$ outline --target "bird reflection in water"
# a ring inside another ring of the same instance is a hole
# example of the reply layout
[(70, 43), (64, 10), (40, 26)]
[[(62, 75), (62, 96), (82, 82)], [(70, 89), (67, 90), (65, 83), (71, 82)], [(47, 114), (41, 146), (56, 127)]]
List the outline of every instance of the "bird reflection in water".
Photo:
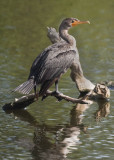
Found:
[[(37, 160), (67, 160), (68, 155), (70, 152), (71, 154), (74, 148), (76, 150), (81, 143), (79, 136), (81, 133), (82, 132), (86, 134), (90, 134), (88, 133), (87, 132), (87, 125), (86, 127), (83, 123), (83, 119), (84, 117), (83, 115), (84, 111), (88, 109), (91, 106), (87, 104), (76, 104), (78, 105), (74, 106), (70, 113), (70, 124), (53, 126), (54, 127), (44, 124), (39, 124), (33, 116), (26, 110), (16, 110), (12, 111), (15, 117), (19, 118), (23, 121), (24, 121), (31, 123), (29, 124), (35, 127), (33, 140), (31, 143), (31, 140), (24, 138), (24, 140), (20, 139), (17, 140), (17, 144), (24, 148), (26, 147), (31, 153), (34, 159)], [(105, 101), (98, 101), (97, 103), (99, 107), (95, 114), (95, 118), (97, 122), (98, 121), (107, 116), (110, 112), (110, 103)], [(52, 134), (54, 136), (50, 137), (48, 136), (48, 134)], [(54, 142), (52, 139), (54, 139), (51, 137), (55, 137), (55, 138)]]

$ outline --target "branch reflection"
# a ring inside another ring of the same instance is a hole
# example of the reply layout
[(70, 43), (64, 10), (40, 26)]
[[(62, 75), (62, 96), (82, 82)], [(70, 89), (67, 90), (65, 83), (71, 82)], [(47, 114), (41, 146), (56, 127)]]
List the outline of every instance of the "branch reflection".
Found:
[(109, 113), (110, 115), (110, 103), (106, 101), (98, 101), (98, 105), (99, 107), (95, 114), (95, 117), (96, 121), (101, 121), (103, 117), (107, 117), (108, 115)]
[[(81, 143), (79, 136), (82, 133), (80, 132), (87, 133), (87, 126), (84, 126), (83, 121), (84, 116), (83, 115), (84, 111), (87, 110), (90, 106), (91, 105), (83, 104), (76, 104), (78, 105), (74, 106), (70, 113), (70, 124), (63, 125), (65, 126), (63, 127), (62, 125), (52, 126), (54, 127), (44, 124), (39, 124), (33, 116), (26, 110), (17, 110), (13, 111), (14, 116), (19, 118), (23, 121), (29, 122), (35, 129), (34, 130), (33, 144), (30, 145), (32, 146), (31, 153), (32, 155), (35, 160), (48, 160), (46, 159), (53, 160), (67, 160), (67, 158), (68, 154), (72, 152), (72, 149), (77, 149), (78, 147)], [(105, 101), (98, 101), (97, 103), (99, 107), (95, 114), (95, 118), (97, 122), (98, 121), (102, 119), (102, 117), (106, 117), (110, 112), (110, 103)], [(27, 143), (28, 143), (28, 140), (23, 141)], [(52, 137), (47, 135), (53, 135), (51, 136), (55, 138), (50, 138)], [(26, 143), (26, 147), (28, 146)], [(22, 147), (24, 145), (23, 143)], [(29, 148), (28, 148), (29, 150), (31, 149)]]

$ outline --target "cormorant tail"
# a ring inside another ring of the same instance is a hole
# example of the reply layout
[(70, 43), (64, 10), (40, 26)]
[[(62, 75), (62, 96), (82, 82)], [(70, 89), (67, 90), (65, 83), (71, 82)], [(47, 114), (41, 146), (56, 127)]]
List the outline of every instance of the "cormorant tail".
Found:
[(30, 92), (34, 87), (34, 79), (29, 79), (29, 80), (23, 83), (14, 89), (12, 92), (16, 92), (16, 91), (23, 94), (29, 94)]

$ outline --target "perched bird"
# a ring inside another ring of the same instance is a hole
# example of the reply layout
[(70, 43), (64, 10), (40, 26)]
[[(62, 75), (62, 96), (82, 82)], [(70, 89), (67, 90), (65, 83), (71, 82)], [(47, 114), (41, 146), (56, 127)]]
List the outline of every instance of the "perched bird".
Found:
[[(12, 91), (17, 91), (20, 93), (25, 94), (29, 94), (34, 87), (35, 95), (40, 96), (44, 96), (46, 92), (53, 83), (55, 83), (55, 92), (59, 93), (58, 88), (58, 80), (60, 79), (61, 75), (65, 73), (67, 70), (72, 64), (76, 57), (77, 53), (76, 45), (76, 41), (74, 37), (68, 34), (68, 31), (70, 28), (79, 24), (87, 23), (91, 23), (88, 21), (81, 21), (75, 18), (65, 18), (60, 25), (59, 30), (60, 37), (64, 40), (51, 45), (44, 50), (41, 54), (37, 56), (33, 63), (31, 67), (29, 76), (27, 81), (20, 85)], [(40, 90), (38, 92), (36, 89), (37, 86), (40, 86)]]

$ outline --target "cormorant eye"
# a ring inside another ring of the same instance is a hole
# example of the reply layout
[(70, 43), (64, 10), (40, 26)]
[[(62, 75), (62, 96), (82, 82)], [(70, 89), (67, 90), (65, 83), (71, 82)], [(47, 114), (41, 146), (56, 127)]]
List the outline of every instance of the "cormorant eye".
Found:
[(72, 23), (76, 22), (74, 21), (76, 20), (72, 20)]
[(74, 19), (73, 21), (72, 19), (72, 23), (75, 23), (73, 22), (78, 21), (78, 19)]

